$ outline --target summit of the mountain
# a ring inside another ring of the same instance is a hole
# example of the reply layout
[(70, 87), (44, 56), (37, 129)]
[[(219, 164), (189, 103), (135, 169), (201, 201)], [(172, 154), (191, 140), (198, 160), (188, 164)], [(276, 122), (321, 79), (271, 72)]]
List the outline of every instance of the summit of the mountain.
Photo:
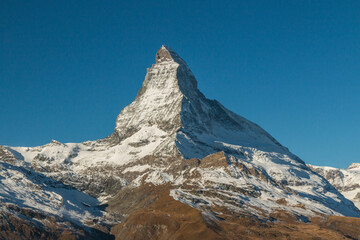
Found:
[(184, 60), (173, 50), (169, 47), (164, 45), (163, 44), (159, 50), (158, 50), (156, 54), (155, 59), (156, 64), (172, 61), (172, 62), (176, 62), (180, 64), (185, 64)]

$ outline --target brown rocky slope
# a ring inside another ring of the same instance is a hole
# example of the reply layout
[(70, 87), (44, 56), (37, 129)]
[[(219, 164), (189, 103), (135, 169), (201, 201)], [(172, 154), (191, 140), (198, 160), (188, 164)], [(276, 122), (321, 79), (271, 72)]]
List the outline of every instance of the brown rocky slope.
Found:
[[(131, 240), (140, 239), (177, 239), (181, 240), (216, 239), (360, 239), (360, 218), (329, 216), (315, 217), (308, 219), (308, 222), (304, 222), (289, 213), (280, 211), (272, 213), (270, 218), (265, 220), (261, 220), (255, 217), (230, 215), (225, 213), (221, 214), (201, 211), (175, 200), (169, 196), (169, 186), (156, 186), (149, 184), (135, 189), (128, 188), (121, 191), (109, 204), (108, 210), (118, 215), (123, 219), (122, 223), (113, 227), (111, 232), (115, 237), (115, 239), (127, 239)], [(218, 211), (225, 210), (226, 209), (217, 209)]]

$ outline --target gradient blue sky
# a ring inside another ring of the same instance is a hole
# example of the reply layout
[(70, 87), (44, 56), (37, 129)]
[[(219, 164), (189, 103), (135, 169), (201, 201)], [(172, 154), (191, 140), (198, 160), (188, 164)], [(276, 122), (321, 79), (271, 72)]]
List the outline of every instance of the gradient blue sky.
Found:
[(170, 46), (185, 59), (197, 78), (199, 89), (209, 98), (218, 100), (231, 110), (257, 123), (307, 163), (345, 168), (352, 162), (360, 162), (359, 150), (360, 146), (360, 1), (147, 1), (27, 1), (1, 0), (0, 5), (0, 145), (31, 146), (46, 144), (52, 139), (64, 142), (78, 142), (106, 137), (113, 131), (116, 117), (122, 108), (129, 104), (134, 98), (143, 81), (147, 68), (153, 64), (156, 51), (163, 44)]

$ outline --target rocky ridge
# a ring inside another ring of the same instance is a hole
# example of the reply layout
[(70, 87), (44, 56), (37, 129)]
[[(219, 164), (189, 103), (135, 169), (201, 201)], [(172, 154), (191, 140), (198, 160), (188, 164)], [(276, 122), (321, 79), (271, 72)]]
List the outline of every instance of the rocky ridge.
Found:
[(327, 180), (342, 194), (348, 199), (354, 203), (356, 207), (360, 209), (360, 163), (353, 163), (346, 169), (341, 169), (330, 167), (324, 167), (318, 166), (308, 165), (312, 170), (316, 172), (322, 176)]

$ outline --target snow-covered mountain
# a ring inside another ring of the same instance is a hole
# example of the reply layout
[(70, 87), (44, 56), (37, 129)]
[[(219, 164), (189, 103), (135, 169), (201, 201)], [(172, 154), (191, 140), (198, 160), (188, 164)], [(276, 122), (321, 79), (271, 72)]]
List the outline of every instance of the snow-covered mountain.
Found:
[[(104, 237), (102, 232), (91, 228), (101, 221), (105, 224), (110, 220), (106, 218), (106, 213), (101, 210), (100, 203), (97, 199), (70, 186), (55, 180), (42, 173), (34, 171), (34, 169), (18, 155), (15, 156), (11, 150), (0, 146), (0, 206), (1, 222), (0, 239), (45, 239), (60, 238), (63, 234), (79, 238), (87, 236), (87, 239), (95, 239)], [(14, 230), (17, 234), (10, 234)]]
[(318, 173), (331, 183), (336, 189), (348, 199), (351, 200), (360, 210), (360, 163), (353, 163), (346, 169), (340, 169), (331, 167), (327, 167), (308, 165), (311, 169)]
[[(238, 144), (242, 146), (281, 152), (288, 151), (266, 132), (255, 124), (233, 113), (225, 108), (217, 101), (207, 99), (197, 88), (197, 82), (193, 74), (185, 62), (170, 48), (162, 46), (156, 54), (156, 63), (147, 72), (143, 85), (134, 101), (121, 112), (116, 121), (116, 127), (112, 137), (116, 139), (116, 143), (120, 143), (129, 138), (142, 142), (145, 147), (137, 148), (140, 152), (132, 156), (137, 158), (149, 153), (163, 156), (179, 154), (186, 158), (191, 158), (195, 157), (202, 158), (212, 153), (228, 149), (223, 143), (230, 144)], [(149, 135), (154, 137), (155, 141), (149, 140)], [(150, 144), (144, 144), (147, 140)]]
[[(353, 203), (345, 198), (323, 177), (315, 173), (300, 159), (283, 146), (258, 125), (230, 111), (215, 100), (209, 100), (198, 90), (196, 79), (184, 60), (168, 47), (162, 46), (156, 54), (156, 62), (152, 67), (147, 69), (145, 80), (134, 101), (122, 110), (117, 118), (114, 132), (108, 138), (80, 143), (62, 143), (55, 141), (39, 147), (1, 147), (0, 160), (18, 166), (65, 185), (92, 196), (102, 203), (115, 197), (124, 189), (136, 189), (148, 183), (167, 186), (172, 197), (181, 202), (203, 211), (212, 212), (218, 211), (256, 216), (266, 219), (273, 211), (285, 211), (304, 219), (308, 216), (325, 214), (360, 217), (360, 212)], [(39, 204), (27, 204), (27, 206), (57, 214), (58, 200), (65, 199), (67, 195), (58, 189), (40, 185), (44, 192), (46, 198), (54, 198), (53, 207), (45, 208)], [(8, 181), (7, 168), (2, 168), (3, 181)], [(18, 196), (12, 195), (15, 205)], [(46, 203), (46, 199), (38, 199), (42, 203)], [(74, 206), (82, 206), (76, 202)], [(68, 220), (73, 220), (71, 215)]]

